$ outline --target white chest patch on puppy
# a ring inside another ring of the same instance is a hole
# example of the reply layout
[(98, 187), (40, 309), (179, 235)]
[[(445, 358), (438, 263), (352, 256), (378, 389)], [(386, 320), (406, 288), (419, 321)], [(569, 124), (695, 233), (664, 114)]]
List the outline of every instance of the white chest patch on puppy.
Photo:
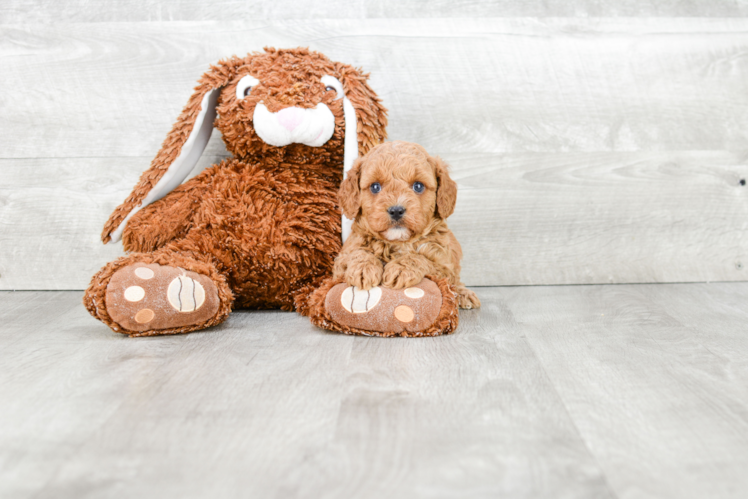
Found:
[(272, 146), (281, 147), (294, 143), (299, 143), (314, 147), (319, 147), (325, 144), (333, 135), (335, 126), (335, 118), (328, 106), (319, 102), (315, 108), (287, 107), (275, 113), (270, 112), (262, 102), (255, 107), (253, 118), (255, 131), (264, 142)]
[(367, 312), (371, 310), (380, 302), (382, 295), (382, 291), (380, 287), (375, 287), (369, 290), (363, 290), (359, 288), (350, 286), (341, 293), (341, 304), (348, 312), (358, 314)]
[(384, 234), (385, 238), (390, 241), (403, 241), (407, 240), (410, 236), (410, 232), (407, 228), (401, 227), (395, 227), (387, 230)]

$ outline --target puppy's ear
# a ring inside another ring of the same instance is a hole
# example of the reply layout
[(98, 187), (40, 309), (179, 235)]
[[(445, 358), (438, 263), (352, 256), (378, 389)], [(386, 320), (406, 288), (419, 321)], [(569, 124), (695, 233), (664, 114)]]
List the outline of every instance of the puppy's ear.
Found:
[(436, 206), (436, 212), (441, 219), (445, 219), (453, 213), (455, 207), (457, 195), (457, 184), (449, 176), (447, 164), (440, 158), (430, 156), (428, 160), (434, 169), (434, 171), (437, 181)]
[(235, 57), (219, 62), (201, 77), (196, 88), (153, 161), (149, 169), (144, 172), (130, 195), (110, 216), (103, 230), (102, 237), (103, 242), (118, 241), (130, 217), (143, 207), (158, 200), (176, 188), (188, 175), (199, 159), (210, 138), (216, 113), (216, 108), (221, 89), (234, 77), (239, 66), (245, 64), (245, 60)]
[(351, 169), (347, 172), (347, 176), (341, 184), (338, 194), (338, 199), (344, 216), (351, 220), (355, 220), (360, 208), (360, 187), (359, 187), (362, 162), (362, 158), (357, 158), (354, 162)]

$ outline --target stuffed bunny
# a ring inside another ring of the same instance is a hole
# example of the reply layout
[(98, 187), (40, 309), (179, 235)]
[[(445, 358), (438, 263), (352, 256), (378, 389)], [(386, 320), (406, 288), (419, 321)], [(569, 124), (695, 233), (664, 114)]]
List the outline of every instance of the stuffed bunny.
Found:
[[(121, 239), (128, 255), (104, 266), (93, 278), (83, 300), (90, 313), (116, 331), (133, 336), (185, 333), (222, 323), (233, 308), (270, 308), (293, 310), (295, 295), (309, 293), (331, 274), (334, 259), (350, 229), (350, 221), (343, 219), (336, 197), (345, 172), (358, 157), (386, 138), (387, 112), (367, 82), (368, 75), (349, 65), (330, 61), (325, 55), (302, 48), (283, 50), (269, 49), (221, 61), (204, 74), (149, 169), (144, 172), (129, 197), (112, 213), (101, 236), (104, 243)], [(214, 125), (221, 131), (227, 149), (234, 155), (182, 184), (207, 144)]]

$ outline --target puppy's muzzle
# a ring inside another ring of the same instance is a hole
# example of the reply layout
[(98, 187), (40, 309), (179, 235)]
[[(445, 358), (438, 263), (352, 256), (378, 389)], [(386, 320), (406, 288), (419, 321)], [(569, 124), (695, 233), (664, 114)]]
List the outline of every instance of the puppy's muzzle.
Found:
[(396, 205), (388, 208), (387, 211), (392, 221), (396, 222), (400, 221), (403, 217), (406, 211), (406, 209), (400, 205)]

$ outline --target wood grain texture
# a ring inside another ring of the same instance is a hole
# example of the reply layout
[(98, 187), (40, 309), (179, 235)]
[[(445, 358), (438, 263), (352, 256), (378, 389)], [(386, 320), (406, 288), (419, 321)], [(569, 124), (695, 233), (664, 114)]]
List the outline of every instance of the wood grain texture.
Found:
[[(692, 152), (464, 154), (444, 155), (459, 186), (457, 209), (448, 222), (464, 249), (463, 279), (469, 286), (484, 285), (710, 281), (746, 281), (748, 237), (745, 230), (748, 217), (748, 186), (741, 186), (740, 179), (748, 179), (745, 153)], [(90, 158), (74, 159), (0, 160), (4, 183), (0, 185), (0, 239), (0, 289), (83, 289), (100, 266), (122, 254), (121, 244), (102, 245), (99, 236), (103, 223), (116, 205), (126, 197), (150, 158)], [(201, 159), (198, 169), (219, 159), (206, 156)]]
[(692, 285), (669, 285), (515, 289), (489, 293), (500, 293), (547, 372), (589, 448), (604, 470), (609, 484), (619, 497), (744, 497), (748, 491), (748, 480), (744, 472), (748, 467), (748, 339), (744, 334), (748, 315), (748, 286), (744, 284), (696, 284)]
[[(79, 304), (80, 293), (16, 293), (0, 294), (5, 314), (0, 339), (14, 348), (0, 352), (5, 369), (0, 375), (0, 399), (14, 403), (0, 414), (0, 491), (1, 496), (73, 496), (77, 497), (184, 496), (318, 497), (323, 496), (611, 496), (608, 487), (525, 340), (514, 334), (514, 325), (501, 326), (509, 313), (490, 306), (483, 313), (463, 315), (462, 335), (424, 341), (379, 341), (327, 333), (313, 328), (305, 318), (281, 312), (238, 313), (220, 327), (194, 335), (134, 340), (118, 336), (90, 318)], [(45, 306), (45, 315), (35, 314), (38, 303)]]
[(676, 282), (689, 281), (746, 281), (748, 237), (748, 188), (739, 182), (748, 178), (745, 153), (684, 152), (469, 155), (445, 156), (451, 164), (459, 187), (457, 209), (448, 222), (464, 249), (464, 278), (472, 285)]
[(335, 435), (329, 445), (288, 476), (289, 487), (281, 496), (381, 497), (385, 498), (514, 497), (609, 497), (612, 493), (586, 449), (578, 445), (577, 432), (555, 394), (548, 390), (549, 382), (508, 310), (491, 300), (479, 311), (462, 312), (458, 335), (425, 339), (417, 344), (402, 338), (390, 343), (378, 339), (356, 338), (343, 382), (347, 390), (340, 407)]
[(232, 315), (222, 326), (189, 335), (139, 339), (122, 338), (91, 318), (80, 304), (80, 292), (0, 292), (0, 402), (0, 497), (260, 496), (265, 497), (684, 497), (744, 497), (748, 492), (748, 366), (745, 324), (748, 319), (748, 283), (714, 284), (479, 288), (483, 308), (462, 313), (460, 328), (450, 337), (419, 339), (368, 339), (332, 334), (313, 328), (304, 317), (282, 312), (244, 312)]
[[(452, 164), (460, 189), (458, 208), (450, 223), (465, 249), (464, 278), (469, 285), (550, 284), (745, 280), (746, 189), (738, 181), (748, 178), (746, 157), (748, 104), (746, 52), (748, 48), (748, 19), (736, 18), (508, 18), (378, 19), (235, 20), (224, 22), (89, 22), (49, 24), (0, 24), (0, 55), (5, 63), (0, 86), (0, 138), (0, 289), (82, 289), (99, 267), (121, 253), (117, 247), (103, 247), (97, 242), (103, 220), (126, 196), (159, 147), (200, 73), (222, 56), (270, 46), (310, 45), (336, 59), (359, 64), (372, 72), (372, 84), (390, 109), (390, 138), (417, 141)], [(203, 166), (227, 154), (217, 132), (208, 146)], [(191, 3), (173, 4), (176, 13)]]
[(721, 0), (716, 2), (672, 0), (621, 0), (614, 2), (603, 0), (411, 0), (382, 0), (374, 2), (363, 0), (329, 0), (325, 2), (306, 0), (277, 0), (270, 2), (259, 0), (217, 0), (209, 3), (198, 0), (130, 0), (126, 2), (88, 2), (84, 0), (5, 0), (0, 6), (0, 24), (16, 24), (75, 22), (158, 22), (251, 19), (256, 20), (327, 18), (346, 18), (350, 19), (379, 18), (549, 17), (612, 17), (616, 16), (635, 17), (657, 16), (666, 17), (741, 17), (748, 16), (748, 3), (744, 0)]
[[(122, 344), (122, 339), (88, 317), (80, 304), (80, 292), (71, 292), (41, 322), (33, 303), (44, 305), (45, 295), (34, 295), (33, 301), (4, 296), (3, 304), (12, 301), (14, 324), (3, 323), (2, 340), (14, 348), (0, 353), (5, 371), (0, 399), (13, 402), (12, 408), (4, 407), (0, 435), (3, 466), (0, 496), (52, 495), (109, 496), (146, 494), (161, 489), (180, 496), (241, 494), (236, 480), (249, 492), (280, 482), (279, 469), (303, 461), (306, 450), (324, 441), (334, 423), (343, 388), (334, 374), (347, 362), (353, 338), (328, 336), (313, 332), (307, 320), (295, 315), (259, 312), (251, 317), (235, 316), (231, 323), (197, 336), (166, 337), (153, 342)], [(283, 334), (289, 330), (307, 329), (305, 336)]]
[[(497, 18), (491, 19), (369, 19), (354, 23), (347, 20), (121, 23), (1, 26), (0, 56), (5, 62), (4, 78), (0, 81), (0, 100), (5, 118), (0, 124), (2, 158), (153, 156), (188, 97), (198, 77), (214, 62), (222, 57), (272, 46), (307, 45), (339, 60), (361, 66), (372, 73), (372, 84), (390, 110), (390, 137), (417, 142), (438, 153), (463, 152), (698, 150), (742, 150), (748, 139), (748, 93), (744, 92), (748, 66), (743, 55), (748, 49), (748, 19), (622, 19)], [(208, 154), (220, 154), (222, 147), (217, 137), (208, 146)]]
[[(150, 163), (150, 158), (70, 158), (62, 159), (0, 160), (0, 229), (0, 290), (46, 290), (85, 289), (94, 273), (106, 263), (124, 254), (121, 244), (102, 245), (100, 237), (104, 222), (117, 205), (130, 193), (140, 174)], [(196, 171), (218, 161), (218, 157), (203, 156), (196, 167)]]

